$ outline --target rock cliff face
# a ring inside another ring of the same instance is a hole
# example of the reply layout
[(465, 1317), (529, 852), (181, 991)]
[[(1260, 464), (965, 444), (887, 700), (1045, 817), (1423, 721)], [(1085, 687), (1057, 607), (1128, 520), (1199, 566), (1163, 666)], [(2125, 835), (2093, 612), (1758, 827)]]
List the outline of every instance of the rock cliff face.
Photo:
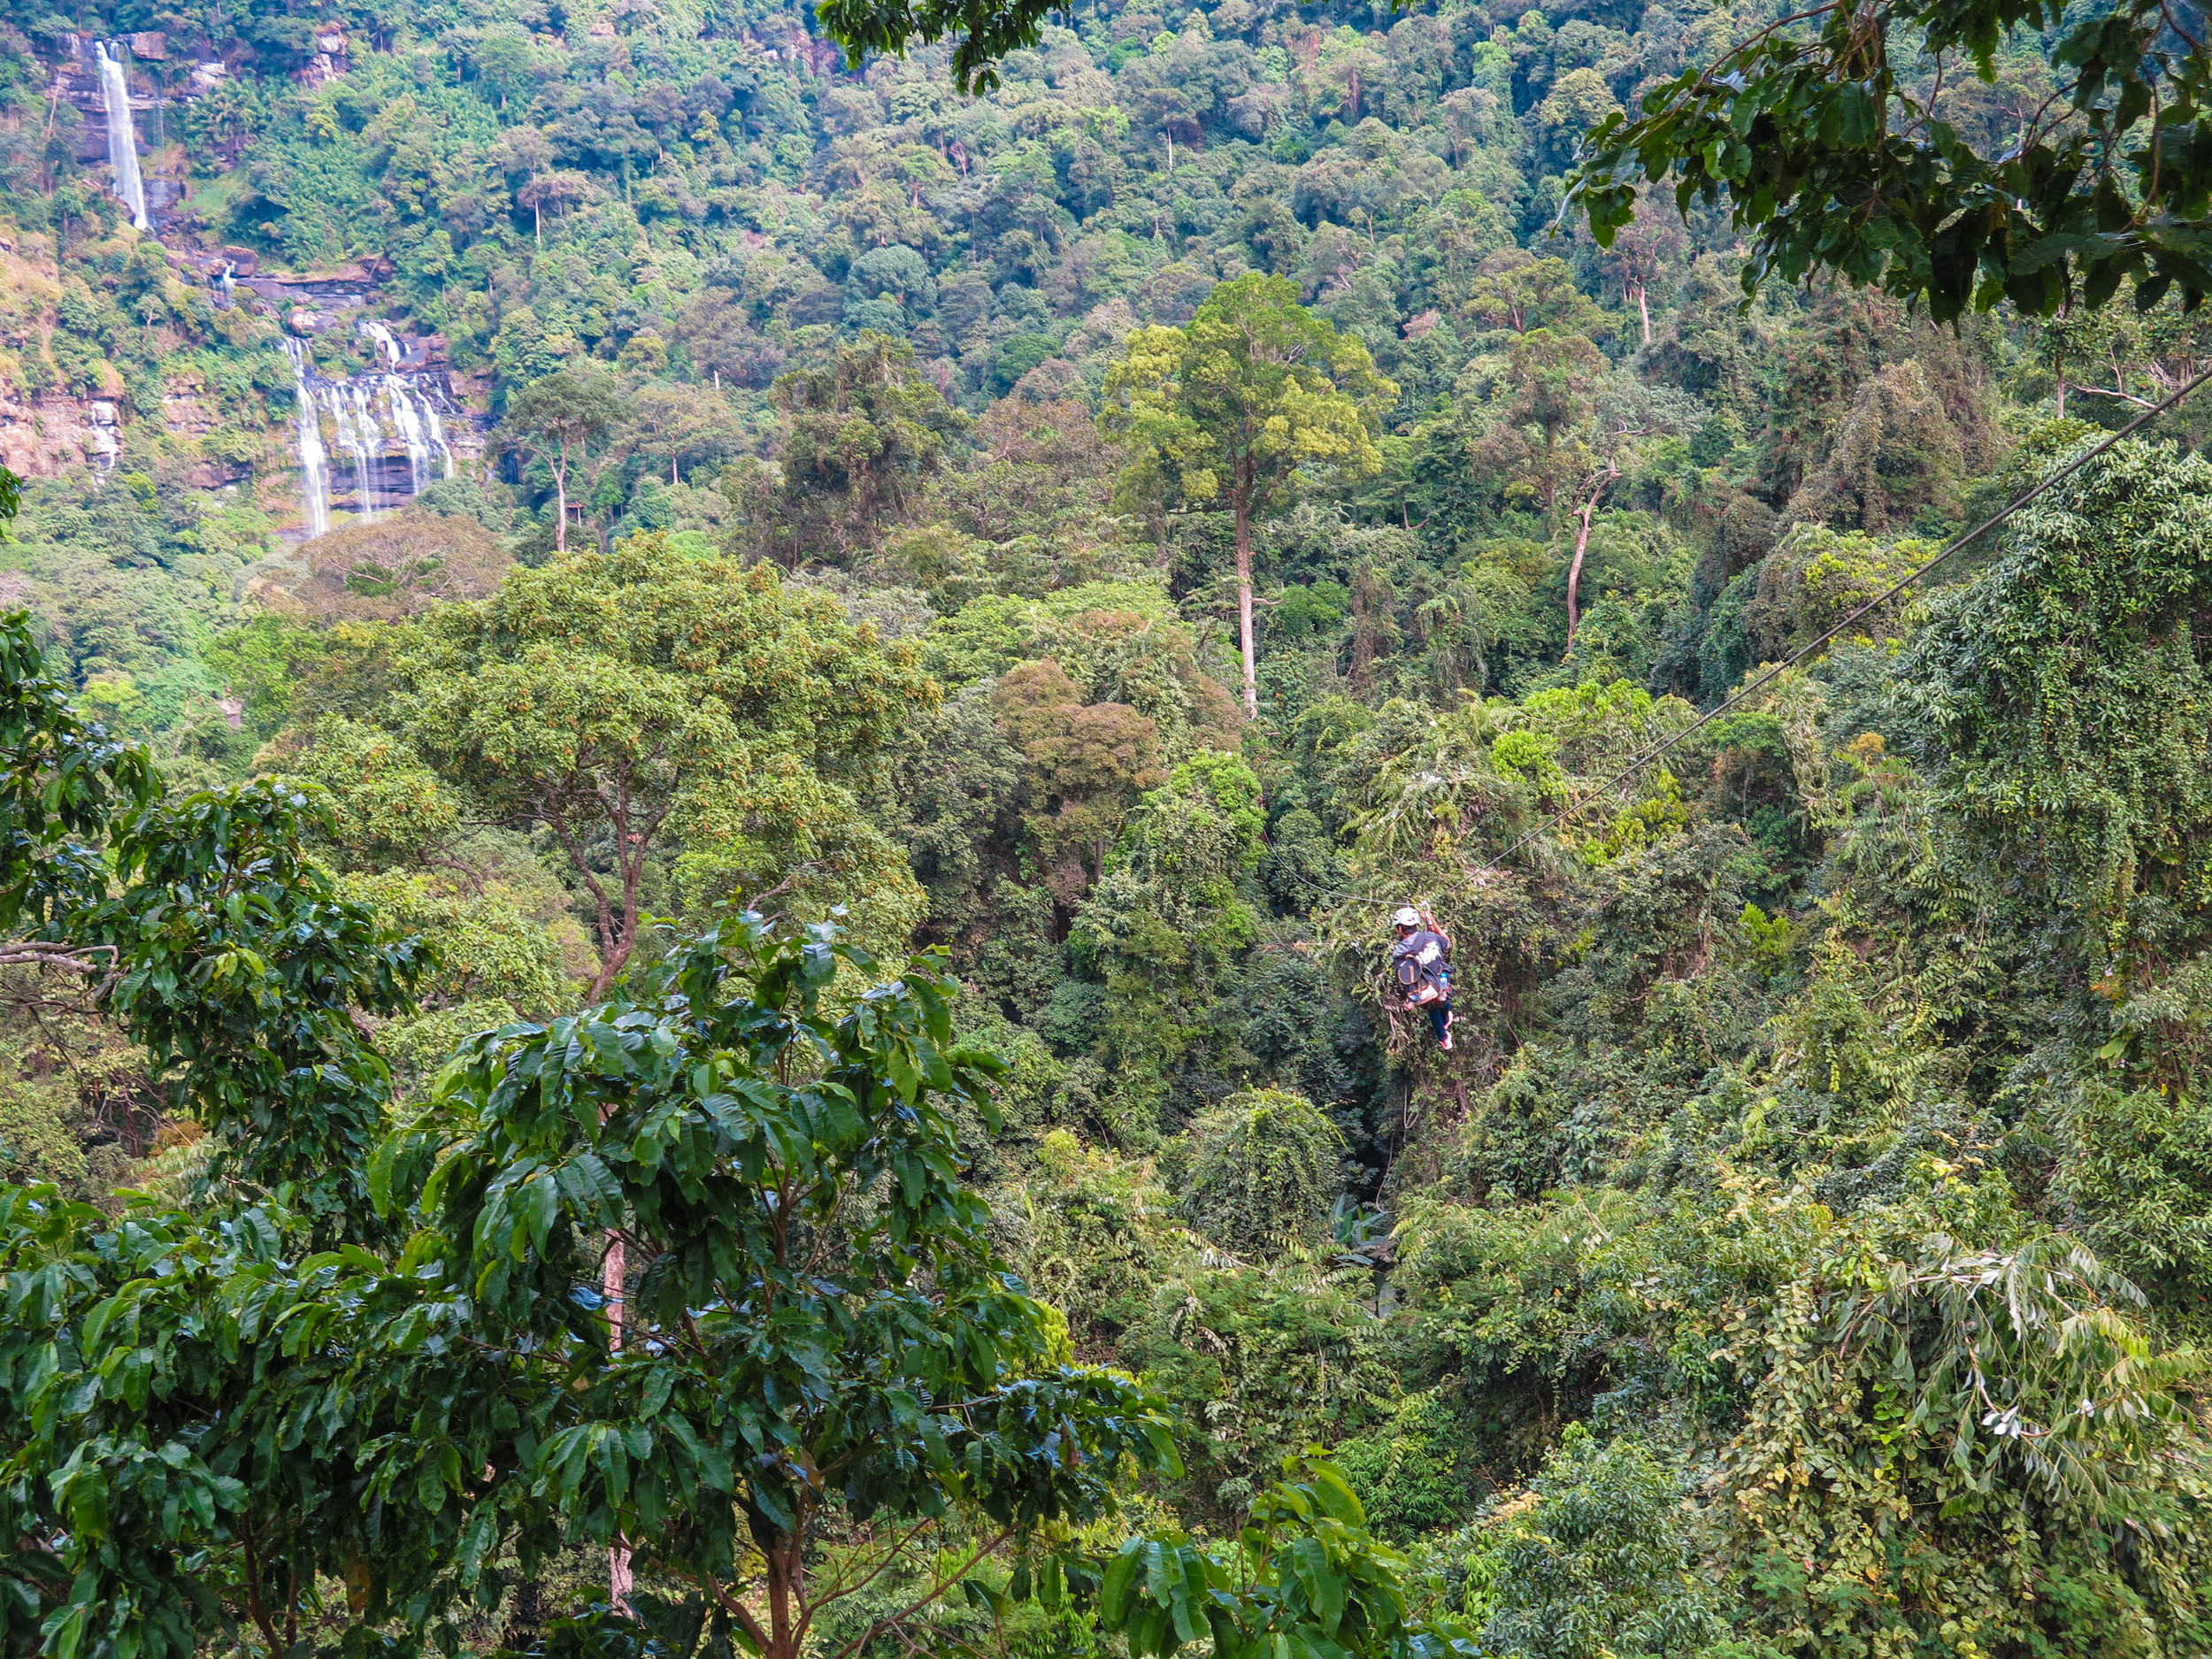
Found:
[[(130, 153), (139, 159), (149, 229), (111, 225), (112, 213), (0, 238), (0, 462), (27, 479), (48, 479), (86, 465), (157, 473), (195, 488), (247, 485), (282, 521), (308, 482), (299, 467), (299, 431), (275, 349), (282, 337), (306, 348), (306, 378), (334, 465), (317, 485), (352, 498), (354, 511), (382, 511), (402, 503), (430, 480), (482, 454), (481, 428), (465, 390), (452, 386), (443, 339), (396, 335), (382, 325), (380, 287), (392, 273), (384, 259), (319, 273), (269, 271), (253, 251), (223, 244), (186, 199), (186, 158), (172, 131), (177, 98), (204, 96), (227, 76), (224, 63), (172, 63), (170, 38), (156, 31), (111, 38), (67, 37), (52, 66), (48, 104), (70, 111), (75, 147), (98, 182), (115, 155), (109, 127), (128, 116)], [(310, 86), (346, 73), (349, 45), (342, 31), (326, 25), (315, 34), (315, 57), (296, 77)], [(131, 361), (160, 363), (156, 377), (139, 374)], [(68, 239), (68, 260), (56, 259), (56, 234)]]
[[(117, 412), (112, 399), (73, 396), (56, 384), (50, 348), (63, 288), (48, 239), (26, 235), (19, 242), (0, 239), (0, 462), (24, 478), (48, 478), (84, 462), (111, 460), (116, 452)], [(121, 389), (102, 384), (103, 392)]]

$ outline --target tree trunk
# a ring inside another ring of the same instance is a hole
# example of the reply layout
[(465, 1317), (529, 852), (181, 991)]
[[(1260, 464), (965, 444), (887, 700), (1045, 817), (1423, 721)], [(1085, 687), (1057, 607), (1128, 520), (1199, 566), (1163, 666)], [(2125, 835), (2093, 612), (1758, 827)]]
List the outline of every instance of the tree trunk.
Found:
[(1244, 675), (1244, 701), (1248, 721), (1257, 721), (1256, 673), (1248, 492), (1240, 492), (1235, 502), (1236, 568), (1239, 590), (1240, 629)]
[(1651, 343), (1651, 327), (1646, 284), (1640, 280), (1633, 284), (1634, 297), (1639, 309), (1641, 330), (1641, 343), (1647, 347)]
[[(627, 1253), (620, 1235), (611, 1231), (606, 1236), (606, 1246), (603, 1260), (602, 1290), (607, 1300), (610, 1349), (618, 1352), (622, 1345)], [(630, 1598), (634, 1587), (632, 1550), (618, 1541), (608, 1547), (610, 1604), (617, 1613), (626, 1616), (631, 1612)]]
[(566, 527), (565, 474), (566, 462), (565, 449), (564, 445), (559, 460), (555, 469), (557, 493), (557, 516), (556, 543), (557, 552), (565, 554)]
[(1578, 584), (1584, 565), (1594, 508), (1602, 495), (1605, 486), (1601, 484), (1586, 497), (1578, 514), (1574, 551), (1567, 580), (1566, 603), (1568, 622), (1567, 651), (1571, 655), (1578, 625)]
[(770, 1617), (769, 1642), (764, 1659), (795, 1659), (803, 1639), (799, 1620), (794, 1617), (804, 1565), (792, 1559), (798, 1552), (781, 1540), (763, 1551)]

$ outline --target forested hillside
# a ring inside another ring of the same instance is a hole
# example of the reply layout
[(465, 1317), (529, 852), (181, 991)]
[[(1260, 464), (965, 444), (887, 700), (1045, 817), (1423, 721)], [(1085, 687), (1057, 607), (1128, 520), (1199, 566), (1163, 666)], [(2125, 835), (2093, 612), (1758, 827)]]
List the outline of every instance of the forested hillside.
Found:
[[(2212, 1651), (2212, 1438), (2200, 1347), (2212, 1337), (2212, 414), (2187, 402), (2070, 476), (1910, 592), (1826, 634), (1958, 534), (2212, 366), (2198, 295), (2147, 267), (2032, 304), (2093, 238), (2012, 254), (1970, 307), (1947, 266), (1920, 303), (1772, 259), (1720, 201), (1650, 191), (1604, 247), (1568, 199), (1586, 133), (1784, 12), (1699, 3), (1075, 4), (964, 94), (939, 44), (854, 65), (808, 7), (736, 0), (9, 3), (0, 21), (0, 460), (25, 482), (0, 552), (0, 1639), (10, 1655), (481, 1651), (879, 1659), (916, 1651), (1290, 1659), (2186, 1655)], [(1962, 145), (2020, 148), (2068, 90), (2056, 12), (1896, 73)], [(1414, 904), (1451, 939), (1452, 1044), (1393, 985), (1390, 914)]]

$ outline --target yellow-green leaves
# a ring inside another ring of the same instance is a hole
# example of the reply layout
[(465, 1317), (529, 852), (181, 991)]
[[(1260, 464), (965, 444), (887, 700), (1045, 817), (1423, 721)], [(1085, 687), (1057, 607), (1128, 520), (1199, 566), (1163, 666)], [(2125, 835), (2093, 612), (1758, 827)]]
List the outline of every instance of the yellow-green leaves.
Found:
[(1225, 499), (1240, 509), (1263, 507), (1292, 470), (1311, 463), (1371, 473), (1381, 465), (1374, 432), (1397, 387), (1376, 372), (1364, 345), (1298, 304), (1296, 287), (1286, 279), (1253, 274), (1221, 285), (1182, 329), (1150, 326), (1130, 335), (1123, 359), (1109, 373), (1100, 430), (1128, 450), (1133, 466), (1162, 480), (1171, 494), (1194, 505)]
[(1289, 279), (1254, 273), (1218, 285), (1184, 328), (1148, 327), (1131, 335), (1123, 360), (1109, 372), (1099, 423), (1102, 434), (1124, 447), (1127, 458), (1119, 491), (1126, 506), (1179, 507), (1224, 503), (1234, 516), (1246, 718), (1257, 718), (1256, 655), (1253, 627), (1251, 519), (1271, 505), (1299, 468), (1316, 465), (1362, 474), (1379, 471), (1382, 457), (1373, 437), (1398, 388), (1376, 371), (1364, 344), (1304, 310)]

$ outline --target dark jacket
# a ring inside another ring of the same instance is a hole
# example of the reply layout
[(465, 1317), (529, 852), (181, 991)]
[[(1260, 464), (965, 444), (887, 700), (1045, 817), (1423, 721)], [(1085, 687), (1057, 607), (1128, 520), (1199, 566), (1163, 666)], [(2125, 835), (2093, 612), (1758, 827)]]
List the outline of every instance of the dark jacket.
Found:
[(1402, 991), (1410, 998), (1417, 996), (1425, 986), (1432, 986), (1440, 992), (1448, 994), (1448, 940), (1436, 932), (1424, 928), (1397, 941), (1392, 948), (1393, 972)]

